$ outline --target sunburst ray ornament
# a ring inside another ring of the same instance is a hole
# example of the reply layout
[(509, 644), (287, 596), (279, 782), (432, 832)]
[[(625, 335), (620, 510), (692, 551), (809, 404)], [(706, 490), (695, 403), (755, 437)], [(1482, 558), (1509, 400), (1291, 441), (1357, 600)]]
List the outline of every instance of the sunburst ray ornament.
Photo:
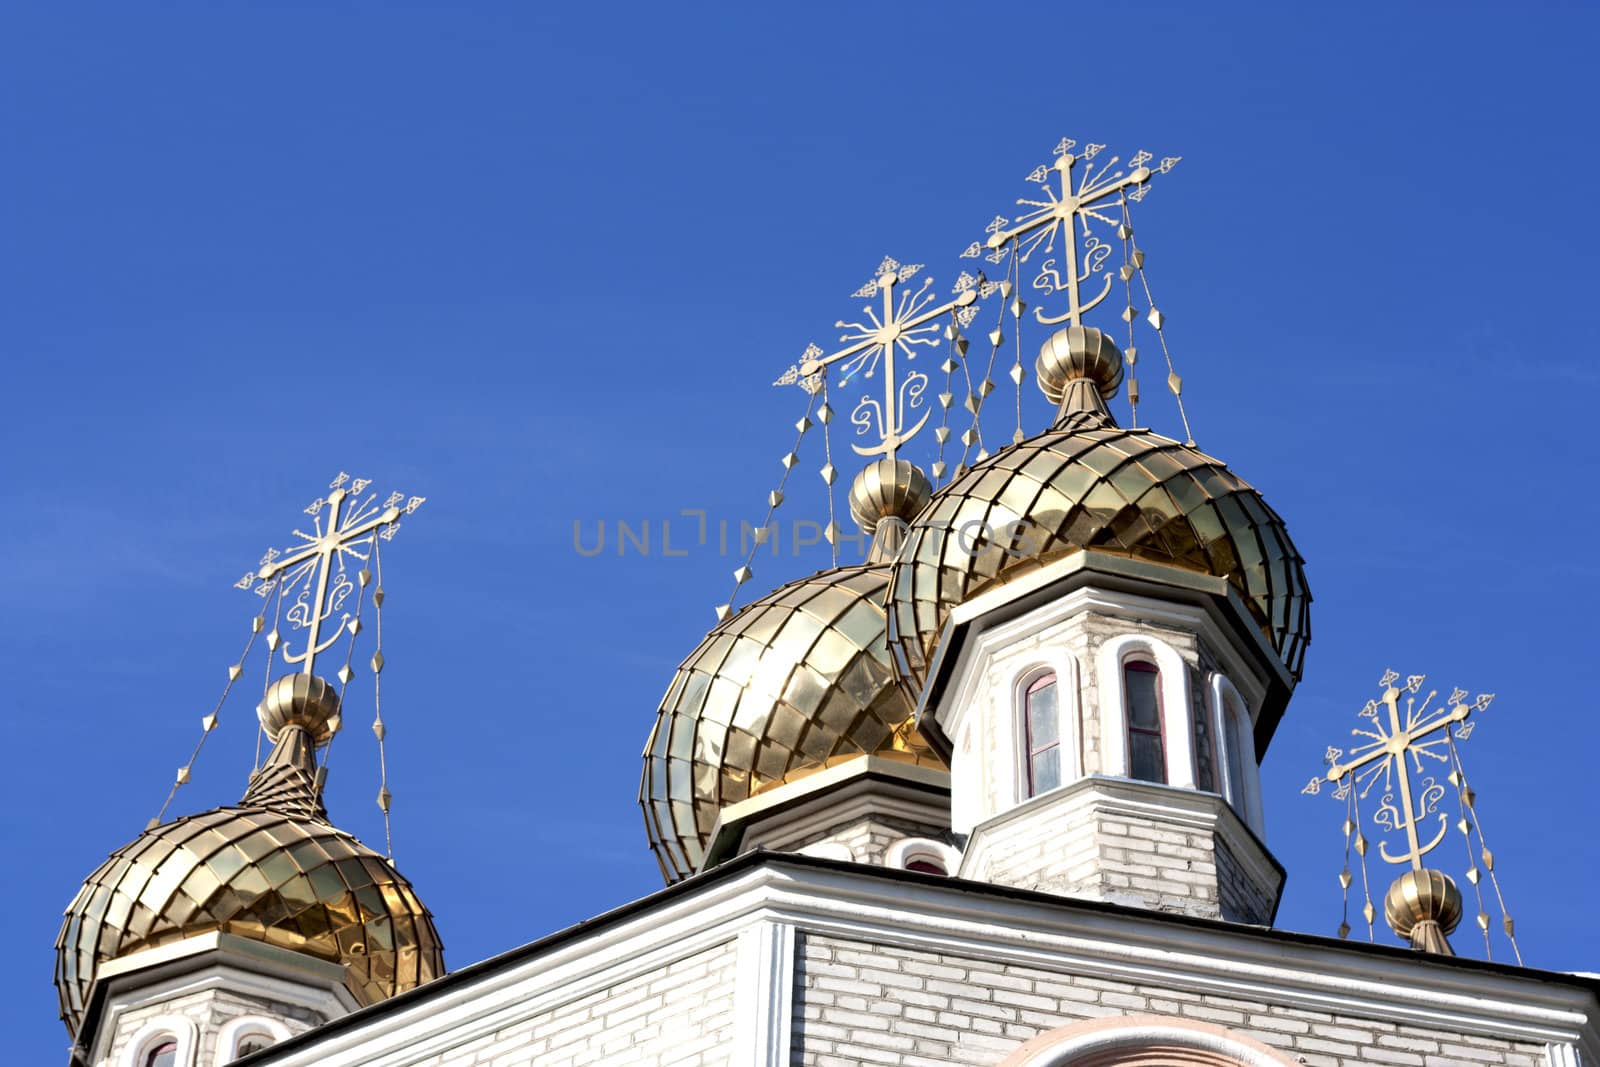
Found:
[[(1473, 714), (1487, 709), (1495, 695), (1487, 692), (1469, 700), (1467, 691), (1458, 687), (1436, 705), (1437, 690), (1422, 691), (1427, 677), (1419, 674), (1404, 678), (1391, 669), (1381, 677), (1382, 695), (1365, 703), (1350, 734), (1356, 739), (1349, 751), (1330, 745), (1325, 752), (1326, 771), (1312, 778), (1301, 792), (1313, 796), (1327, 789), (1348, 808), (1343, 831), (1360, 855), (1369, 924), (1372, 906), (1365, 865), (1368, 848), (1361, 826), (1361, 804), (1367, 802), (1378, 837), (1376, 855), (1388, 864), (1411, 868), (1394, 882), (1385, 897), (1385, 916), (1396, 932), (1421, 950), (1453, 954), (1446, 937), (1462, 916), (1462, 898), (1452, 878), (1424, 865), (1424, 859), (1445, 841), (1453, 823), (1446, 809), (1451, 792), (1456, 795), (1454, 826), (1463, 838), (1468, 858), (1466, 876), (1478, 898), (1477, 920), (1489, 952), (1489, 924), (1480, 881), (1487, 875), (1502, 915), (1502, 925), (1520, 964), (1513, 923), (1507, 912), (1476, 810), (1476, 795), (1467, 782), (1457, 746), (1474, 732)], [(1348, 857), (1339, 878), (1348, 899), (1351, 880)], [(1348, 932), (1348, 914), (1340, 930)], [(1399, 841), (1393, 852), (1389, 840)]]
[(863, 456), (882, 456), (893, 461), (899, 448), (921, 430), (932, 414), (923, 397), (929, 383), (928, 375), (909, 366), (920, 350), (939, 345), (948, 326), (959, 329), (970, 323), (978, 293), (976, 284), (958, 285), (953, 298), (941, 303), (928, 275), (918, 285), (910, 282), (924, 269), (922, 264), (903, 265), (886, 256), (871, 278), (851, 295), (857, 299), (878, 300), (864, 307), (865, 321), (838, 321), (843, 347), (829, 354), (813, 344), (774, 384), (798, 384), (812, 394), (820, 388), (821, 377), (832, 367), (838, 366), (837, 385), (846, 385), (859, 375), (866, 380), (881, 376), (881, 398), (863, 394), (850, 413), (857, 436), (873, 438), (871, 445), (852, 444), (853, 451)]
[[(291, 664), (303, 664), (303, 673), (315, 674), (315, 657), (329, 649), (344, 631), (360, 624), (353, 613), (341, 610), (357, 587), (349, 572), (354, 566), (357, 582), (366, 585), (366, 569), (376, 537), (390, 540), (398, 530), (401, 518), (415, 513), (426, 498), (393, 492), (379, 504), (377, 492), (369, 492), (370, 479), (353, 479), (343, 471), (329, 484), (329, 492), (303, 510), (312, 517), (313, 531), (293, 530), (300, 542), (283, 549), (271, 548), (261, 559), (259, 568), (247, 573), (234, 585), (265, 598), (277, 590), (280, 598), (291, 601), (285, 617), (293, 632), (304, 634), (303, 643), (282, 641), (284, 661)], [(274, 650), (281, 641), (276, 629), (268, 640)], [(341, 616), (330, 630), (326, 625), (336, 613)]]
[[(1019, 198), (1016, 204), (1025, 209), (1014, 217), (998, 216), (986, 228), (986, 238), (967, 247), (962, 258), (982, 257), (992, 264), (1005, 265), (1006, 273), (1020, 282), (1024, 264), (1036, 269), (1030, 285), (1042, 300), (1059, 310), (1059, 314), (1044, 303), (1034, 308), (1035, 317), (1042, 325), (1082, 325), (1082, 317), (1109, 296), (1115, 276), (1105, 266), (1114, 248), (1090, 225), (1095, 222), (1112, 232), (1126, 225), (1121, 207), (1124, 199), (1138, 201), (1146, 194), (1151, 176), (1170, 171), (1182, 157), (1166, 157), (1152, 170), (1153, 154), (1140, 150), (1124, 166), (1116, 155), (1101, 159), (1106, 145), (1088, 144), (1080, 151), (1072, 139), (1062, 139), (1055, 148), (1053, 163), (1037, 167), (1027, 178), (1040, 186), (1045, 199)], [(1097, 283), (1099, 292), (1085, 295)]]

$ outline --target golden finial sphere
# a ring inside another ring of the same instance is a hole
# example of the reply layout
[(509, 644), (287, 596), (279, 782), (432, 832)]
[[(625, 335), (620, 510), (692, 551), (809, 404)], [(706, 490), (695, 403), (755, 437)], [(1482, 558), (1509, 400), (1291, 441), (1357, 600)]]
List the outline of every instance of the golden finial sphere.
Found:
[(323, 678), (312, 674), (294, 673), (280, 678), (269, 687), (258, 709), (258, 717), (270, 740), (276, 743), (283, 729), (292, 725), (303, 727), (316, 746), (326, 744), (333, 735), (333, 724), (339, 715), (340, 701), (337, 690)]
[(1098, 329), (1076, 325), (1063, 328), (1051, 334), (1041, 347), (1035, 368), (1039, 386), (1052, 403), (1060, 403), (1069, 381), (1080, 378), (1089, 378), (1095, 382), (1102, 397), (1108, 400), (1114, 397), (1123, 379), (1123, 355), (1110, 338)]
[(1447, 935), (1455, 929), (1463, 915), (1463, 901), (1459, 890), (1451, 878), (1436, 869), (1409, 870), (1394, 881), (1385, 897), (1384, 907), (1387, 921), (1399, 936), (1409, 939), (1413, 930), (1425, 921), (1437, 923), (1442, 933)]
[(852, 515), (864, 534), (871, 536), (882, 520), (893, 518), (908, 523), (931, 499), (933, 488), (928, 478), (916, 465), (904, 460), (882, 458), (864, 468), (853, 481), (849, 495), (849, 506)]

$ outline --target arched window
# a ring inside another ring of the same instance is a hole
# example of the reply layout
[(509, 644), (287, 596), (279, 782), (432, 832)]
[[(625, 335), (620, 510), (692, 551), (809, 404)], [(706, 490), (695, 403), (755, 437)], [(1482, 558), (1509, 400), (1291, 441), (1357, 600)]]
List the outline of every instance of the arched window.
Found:
[(1211, 697), (1219, 743), (1223, 750), (1219, 758), (1225, 780), (1217, 791), (1225, 795), (1236, 812), (1258, 835), (1264, 833), (1259, 788), (1259, 782), (1251, 717), (1243, 697), (1225, 675), (1218, 673), (1212, 677)]
[(142, 1059), (140, 1067), (176, 1067), (179, 1047), (177, 1041), (172, 1039), (167, 1039), (154, 1046)]
[(217, 1063), (229, 1062), (270, 1047), (288, 1038), (291, 1032), (281, 1021), (268, 1017), (251, 1015), (234, 1018), (225, 1023), (219, 1032), (217, 1040)]
[(904, 838), (890, 844), (886, 850), (884, 860), (886, 866), (925, 873), (946, 876), (959, 864), (960, 856), (950, 845), (928, 838)]
[(1164, 1017), (1134, 1015), (1087, 1020), (1041, 1034), (1018, 1047), (1000, 1063), (999, 1067), (1217, 1067), (1295, 1067), (1294, 1061), (1259, 1041), (1212, 1024)]
[(1059, 690), (1056, 673), (1046, 673), (1034, 680), (1024, 691), (1022, 715), (1025, 740), (1027, 796), (1036, 796), (1059, 787), (1062, 781), (1062, 756)]
[(1160, 672), (1154, 664), (1146, 660), (1128, 659), (1123, 666), (1129, 776), (1135, 779), (1159, 783), (1167, 782)]

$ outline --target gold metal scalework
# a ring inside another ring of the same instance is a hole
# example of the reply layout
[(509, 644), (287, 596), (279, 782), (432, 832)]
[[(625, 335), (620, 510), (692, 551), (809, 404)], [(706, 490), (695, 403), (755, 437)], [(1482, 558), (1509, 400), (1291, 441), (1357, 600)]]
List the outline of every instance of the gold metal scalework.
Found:
[[(1401, 676), (1391, 669), (1381, 677), (1382, 696), (1368, 701), (1358, 715), (1365, 723), (1351, 729), (1356, 741), (1350, 751), (1330, 746), (1326, 752), (1327, 771), (1312, 778), (1301, 792), (1315, 796), (1326, 790), (1345, 805), (1346, 864), (1339, 877), (1346, 905), (1339, 936), (1349, 935), (1349, 893), (1354, 883), (1348, 856), (1352, 843), (1360, 857), (1364, 915), (1372, 938), (1374, 908), (1365, 860), (1370, 847), (1362, 831), (1360, 803), (1378, 794), (1369, 819), (1381, 835), (1398, 838), (1401, 845), (1393, 852), (1380, 836), (1376, 853), (1385, 863), (1411, 868), (1395, 880), (1384, 896), (1384, 914), (1392, 929), (1419, 950), (1454, 955), (1447, 938), (1461, 919), (1465, 904), (1456, 883), (1448, 874), (1424, 866), (1424, 858), (1444, 844), (1453, 825), (1464, 841), (1467, 854), (1467, 879), (1473, 889), (1486, 956), (1492, 959), (1491, 922), (1481, 884), (1487, 879), (1501, 914), (1501, 926), (1520, 965), (1520, 951), (1476, 807), (1476, 794), (1467, 782), (1458, 745), (1474, 732), (1473, 714), (1487, 709), (1495, 694), (1484, 693), (1469, 701), (1467, 691), (1457, 688), (1441, 704), (1433, 705), (1436, 689), (1417, 699), (1427, 678), (1423, 675)], [(1453, 793), (1456, 819), (1446, 809)]]
[[(403, 517), (417, 512), (424, 498), (393, 493), (380, 503), (369, 482), (341, 472), (304, 512), (312, 517), (312, 532), (293, 530), (299, 544), (269, 551), (236, 585), (263, 598), (241, 657), (229, 667), (221, 700), (202, 720), (202, 736), (145, 832), (93, 872), (67, 910), (58, 938), (55, 976), (63, 1020), (76, 1033), (99, 965), (112, 959), (212, 931), (228, 932), (345, 964), (352, 993), (368, 1005), (443, 974), (442, 948), (430, 915), (389, 860), (329, 823), (321, 797), (328, 756), (338, 734), (365, 603), (377, 611), (377, 642), (371, 658), (380, 776), (379, 801), (389, 842), (390, 795), (376, 682), (383, 668), (381, 610), (384, 600), (380, 543), (392, 539)], [(164, 822), (167, 809), (191, 772), (261, 634), (268, 658), (260, 705), (257, 763), (240, 804)], [(315, 672), (318, 656), (339, 662), (334, 683)], [(258, 754), (261, 736), (275, 745), (263, 765)], [(272, 679), (278, 652), (292, 671)]]
[(942, 767), (911, 723), (913, 708), (896, 686), (889, 661), (883, 595), (889, 578), (886, 566), (846, 566), (792, 582), (752, 603), (715, 628), (679, 668), (663, 700), (645, 752), (640, 795), (650, 842), (666, 880), (675, 882), (696, 870), (721, 809), (729, 805), (850, 758), (869, 754)]
[(894, 568), (889, 600), (891, 639), (907, 670), (906, 691), (916, 693), (925, 681), (926, 664), (950, 611), (969, 597), (1054, 560), (1088, 548), (1220, 577), (1236, 588), (1286, 669), (1298, 680), (1310, 634), (1310, 595), (1301, 559), (1281, 520), (1255, 490), (1216, 459), (1153, 431), (1120, 429), (1103, 402), (1122, 374), (1115, 345), (1100, 330), (1072, 325), (1047, 338), (1036, 367), (1042, 389), (1061, 400), (1054, 429), (1005, 449), (956, 478), (911, 522), (906, 544)]
[(444, 974), (441, 942), (430, 915), (407, 882), (386, 859), (327, 821), (318, 786), (315, 752), (319, 739), (330, 738), (339, 705), (334, 688), (316, 676), (296, 673), (275, 684), (261, 710), (262, 724), (276, 745), (238, 805), (187, 816), (149, 830), (110, 856), (86, 881), (67, 910), (56, 944), (55, 976), (62, 1017), (74, 1035), (79, 1028), (97, 967), (108, 960), (208, 932), (225, 931), (346, 965), (348, 986), (363, 1004), (372, 1004)]

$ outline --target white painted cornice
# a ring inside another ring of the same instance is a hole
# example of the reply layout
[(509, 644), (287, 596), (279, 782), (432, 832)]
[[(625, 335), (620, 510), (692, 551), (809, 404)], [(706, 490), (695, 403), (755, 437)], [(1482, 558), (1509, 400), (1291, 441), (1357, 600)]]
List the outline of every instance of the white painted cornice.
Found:
[[(667, 890), (661, 899), (556, 940), (545, 950), (522, 950), (345, 1021), (317, 1040), (298, 1038), (252, 1062), (299, 1067), (396, 1067), (412, 1064), (667, 963), (740, 937), (747, 930), (782, 926), (802, 936), (819, 934), (1152, 986), (1165, 986), (1273, 1004), (1382, 1019), (1487, 1036), (1578, 1046), (1593, 1063), (1600, 1055), (1593, 1018), (1599, 1010), (1592, 985), (1566, 976), (1476, 966), (1320, 939), (1299, 938), (1218, 922), (1186, 920), (963, 882), (797, 858), (768, 857), (735, 864), (700, 885)], [(770, 972), (793, 935), (782, 932), (748, 940), (739, 955)], [(789, 1021), (770, 1014), (740, 1031), (770, 1051)], [(735, 1062), (769, 1062), (753, 1049), (733, 1049)], [(758, 980), (741, 972), (738, 982)]]
[(962, 872), (984, 870), (989, 851), (995, 847), (996, 831), (1014, 822), (1049, 815), (1052, 821), (1071, 821), (1080, 811), (1086, 820), (1090, 811), (1102, 816), (1214, 834), (1230, 845), (1229, 854), (1241, 865), (1252, 884), (1280, 889), (1286, 874), (1265, 845), (1224, 799), (1216, 794), (1162, 784), (1093, 774), (1053, 791), (1034, 797), (974, 827), (962, 861)]

